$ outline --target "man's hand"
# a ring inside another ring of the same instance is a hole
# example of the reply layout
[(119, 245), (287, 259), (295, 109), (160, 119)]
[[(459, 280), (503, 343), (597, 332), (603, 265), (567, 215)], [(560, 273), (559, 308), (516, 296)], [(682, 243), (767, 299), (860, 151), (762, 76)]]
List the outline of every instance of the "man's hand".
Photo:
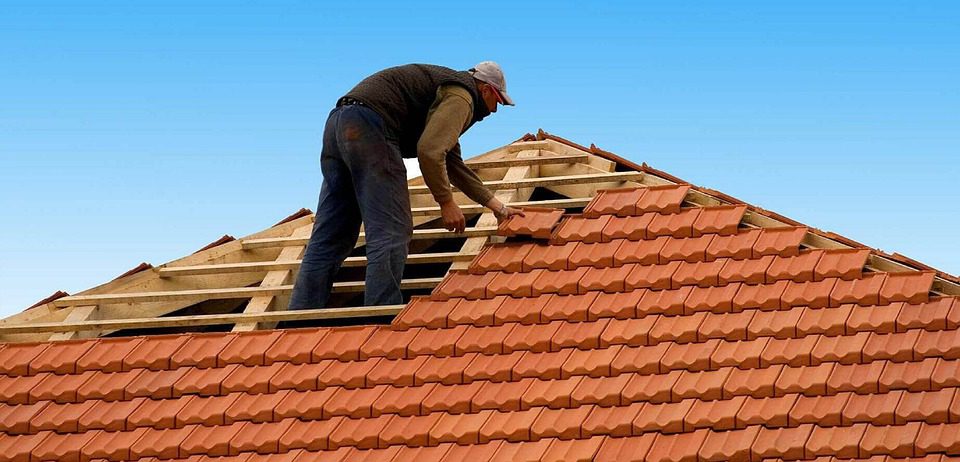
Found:
[(465, 226), (465, 218), (460, 208), (453, 199), (440, 204), (442, 219), (445, 229), (459, 233), (464, 232)]
[(514, 215), (525, 216), (525, 215), (521, 209), (510, 207), (503, 207), (503, 213), (496, 212), (495, 215), (499, 223), (501, 223), (505, 220)]

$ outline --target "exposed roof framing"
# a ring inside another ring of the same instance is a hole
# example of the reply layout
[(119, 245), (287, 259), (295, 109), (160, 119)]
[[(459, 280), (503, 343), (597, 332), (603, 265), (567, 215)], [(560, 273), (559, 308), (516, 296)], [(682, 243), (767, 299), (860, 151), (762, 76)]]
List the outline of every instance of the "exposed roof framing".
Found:
[[(273, 328), (278, 321), (395, 314), (400, 308), (343, 306), (335, 309), (285, 312), (289, 296), (313, 222), (313, 215), (296, 214), (276, 225), (238, 240), (223, 239), (191, 255), (157, 267), (144, 266), (113, 281), (76, 294), (54, 298), (0, 321), (0, 341), (30, 341), (67, 339), (108, 334), (129, 328), (192, 328), (216, 324), (229, 324), (236, 331)], [(501, 201), (516, 206), (534, 206), (576, 209), (586, 206), (599, 190), (627, 186), (649, 186), (688, 183), (644, 164), (639, 165), (592, 146), (584, 147), (541, 131), (467, 161)], [(457, 192), (453, 195), (472, 224), (462, 233), (452, 233), (437, 227), (439, 211), (421, 177), (408, 182), (415, 228), (406, 274), (413, 276), (403, 281), (404, 290), (433, 290), (447, 271), (464, 268), (497, 233), (497, 221), (494, 215)], [(334, 286), (337, 293), (358, 293), (364, 290), (362, 272), (350, 269), (364, 267), (367, 261), (360, 250), (366, 239), (361, 232), (357, 254), (348, 258), (344, 265), (348, 274)], [(932, 269), (913, 260), (872, 249), (867, 267), (880, 271), (900, 272)], [(802, 224), (749, 204), (740, 226), (757, 227), (797, 226)], [(809, 227), (803, 245), (812, 248), (866, 248), (863, 244)], [(691, 186), (684, 203), (691, 207), (744, 203), (711, 189)], [(960, 294), (958, 278), (938, 271), (933, 291), (944, 294)], [(204, 303), (215, 300), (239, 300), (240, 312), (223, 313), (204, 308)], [(541, 200), (533, 199), (536, 188), (548, 189), (553, 197)]]

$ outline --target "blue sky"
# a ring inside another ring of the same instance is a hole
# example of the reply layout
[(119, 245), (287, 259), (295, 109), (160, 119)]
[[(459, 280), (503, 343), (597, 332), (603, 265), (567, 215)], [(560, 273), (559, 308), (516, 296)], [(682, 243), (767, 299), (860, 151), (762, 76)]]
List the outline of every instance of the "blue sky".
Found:
[(2, 1), (0, 13), (0, 317), (16, 312), (60, 288), (74, 293), (108, 280), (143, 261), (160, 264), (187, 254), (226, 233), (239, 237), (262, 229), (301, 207), (314, 208), (320, 181), (318, 162), (321, 128), (334, 101), (361, 78), (386, 66), (424, 61), (463, 69), (488, 58), (502, 63), (516, 104), (477, 125), (462, 138), (465, 154), (478, 154), (541, 128), (585, 145), (590, 143), (809, 224), (888, 251), (899, 252), (954, 274), (960, 273), (958, 193), (960, 133), (960, 6), (955, 2), (617, 2), (586, 6), (577, 2), (298, 2), (84, 2)]

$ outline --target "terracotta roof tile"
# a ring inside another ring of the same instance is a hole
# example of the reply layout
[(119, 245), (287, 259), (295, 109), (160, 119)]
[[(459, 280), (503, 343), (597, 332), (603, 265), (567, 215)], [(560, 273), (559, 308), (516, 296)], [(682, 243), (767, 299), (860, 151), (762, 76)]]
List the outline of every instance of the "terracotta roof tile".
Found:
[(867, 424), (858, 424), (848, 427), (823, 427), (815, 426), (807, 442), (805, 457), (810, 458), (820, 455), (834, 455), (841, 458), (848, 458), (857, 457), (859, 450), (859, 443), (866, 429)]
[(815, 279), (818, 280), (831, 277), (835, 277), (846, 280), (858, 279), (862, 277), (864, 267), (867, 261), (870, 251), (866, 249), (829, 249), (824, 251), (820, 260), (817, 264), (814, 270)]
[(736, 234), (740, 223), (747, 209), (746, 205), (727, 205), (719, 206), (703, 207), (697, 219), (694, 224), (694, 235), (710, 233), (725, 235), (729, 235)]
[(699, 371), (708, 369), (710, 365), (709, 359), (720, 343), (719, 339), (713, 339), (705, 342), (684, 344), (671, 343), (661, 359), (661, 370), (673, 370), (678, 369), (692, 371)]
[(637, 372), (643, 374), (656, 374), (660, 369), (660, 360), (669, 346), (666, 342), (654, 346), (634, 347), (623, 347), (618, 354), (611, 365), (612, 372), (616, 374), (628, 372)]
[(447, 442), (453, 442), (461, 445), (466, 444), (478, 444), (480, 431), (494, 411), (488, 410), (473, 414), (443, 414), (437, 424), (432, 427), (429, 434), (429, 439), (432, 444)]
[(887, 304), (902, 301), (910, 303), (922, 303), (928, 301), (929, 297), (929, 293), (933, 284), (935, 272), (931, 271), (916, 272), (888, 273), (886, 278), (880, 291), (880, 304)]
[(800, 393), (810, 395), (824, 395), (827, 391), (827, 383), (835, 367), (835, 363), (825, 363), (815, 366), (787, 367), (781, 370), (781, 374), (776, 379), (775, 387), (777, 395), (783, 395), (793, 393)]
[(784, 367), (781, 365), (777, 365), (761, 369), (743, 369), (733, 368), (728, 378), (723, 386), (723, 397), (730, 398), (737, 396), (751, 396), (757, 398), (773, 396), (777, 391), (775, 385)]
[[(616, 252), (613, 256), (613, 264), (620, 265), (631, 263), (637, 263), (643, 265), (654, 265), (661, 261), (661, 253), (666, 244), (671, 238), (664, 236), (653, 239), (633, 241), (629, 240), (623, 240), (618, 247)], [(666, 263), (665, 258), (661, 263)]]
[(651, 221), (647, 228), (647, 235), (651, 237), (658, 236), (671, 236), (675, 238), (684, 238), (694, 236), (694, 224), (698, 218), (701, 210), (700, 208), (692, 208), (690, 209), (684, 209), (677, 213), (656, 215)]
[(579, 293), (579, 280), (587, 273), (588, 267), (580, 267), (574, 270), (564, 271), (543, 271), (536, 279), (531, 289), (534, 296), (538, 296), (546, 294), (552, 294), (567, 295)]
[(451, 271), (448, 275), (434, 290), (431, 295), (432, 299), (440, 301), (458, 297), (473, 299), (483, 298), (486, 294), (485, 289), (496, 275), (493, 273), (486, 273), (478, 275), (472, 274), (465, 271)]
[(553, 437), (565, 440), (570, 439), (576, 439), (581, 437), (581, 426), (595, 406), (587, 405), (573, 408), (552, 409), (546, 408), (541, 411), (530, 428), (531, 433), (541, 438), (548, 438)]
[[(297, 417), (309, 420), (320, 420), (323, 416), (323, 406), (338, 389), (338, 387), (330, 387), (325, 389), (317, 391), (294, 391), (282, 394), (278, 393), (279, 399), (269, 399), (272, 405), (273, 415), (275, 419), (283, 419), (291, 417)], [(228, 411), (238, 403), (236, 402), (226, 409), (228, 409), (225, 413), (225, 420), (229, 420), (234, 413)], [(237, 401), (242, 402), (243, 398), (238, 397)]]
[(786, 427), (789, 423), (788, 417), (797, 400), (799, 395), (795, 394), (789, 394), (785, 396), (757, 398), (746, 398), (743, 404), (739, 409), (736, 416), (736, 424), (738, 428), (750, 425), (766, 424), (772, 427)]
[(596, 292), (588, 292), (584, 294), (574, 295), (570, 294), (564, 295), (550, 295), (540, 312), (541, 323), (553, 320), (563, 320), (573, 322), (586, 321), (589, 308), (595, 301), (599, 294)]
[(329, 437), (333, 432), (347, 418), (340, 416), (328, 420), (296, 421), (292, 422), (291, 426), (278, 440), (280, 451), (287, 451), (295, 449), (302, 449), (314, 451), (319, 450), (324, 450), (329, 448)]
[(957, 388), (947, 388), (938, 391), (909, 393), (903, 393), (901, 398), (896, 407), (894, 418), (895, 424), (900, 425), (910, 422), (919, 422), (924, 421), (931, 424), (947, 423), (948, 420), (957, 421), (956, 407), (951, 407), (951, 403), (956, 402)]
[(620, 461), (627, 462), (637, 462), (645, 460), (645, 456), (649, 451), (652, 446), (657, 435), (656, 433), (647, 433), (636, 437), (612, 438), (606, 438), (603, 442), (600, 449), (597, 454), (595, 460), (606, 462)]
[(572, 241), (564, 244), (552, 245), (544, 245), (540, 244), (534, 245), (524, 257), (522, 261), (522, 271), (528, 271), (539, 268), (555, 271), (565, 269), (573, 269), (568, 263), (568, 258), (580, 243), (576, 241)]
[(515, 351), (507, 355), (476, 355), (466, 368), (463, 371), (463, 380), (466, 382), (477, 380), (488, 380), (501, 381), (513, 379), (517, 379), (513, 374), (513, 370), (522, 357), (531, 352), (525, 351)]
[(870, 331), (880, 333), (887, 333), (895, 331), (896, 320), (902, 308), (902, 304), (894, 304), (883, 306), (871, 306), (867, 307), (853, 306), (849, 317), (847, 320), (847, 332)]
[(803, 250), (798, 255), (786, 257), (780, 256), (775, 256), (767, 270), (766, 282), (770, 283), (780, 280), (791, 280), (795, 282), (806, 282), (814, 280), (814, 269), (817, 265), (823, 254), (824, 250)]
[(579, 376), (573, 379), (555, 380), (533, 380), (520, 397), (520, 409), (524, 410), (538, 407), (563, 408), (572, 406), (571, 395), (573, 391), (582, 380)]
[(621, 347), (618, 346), (604, 349), (592, 350), (582, 350), (576, 349), (571, 352), (570, 357), (566, 360), (562, 366), (561, 376), (565, 378), (574, 375), (585, 375), (593, 377), (598, 377), (610, 375), (611, 363), (619, 353)]
[(600, 291), (608, 293), (618, 293), (624, 291), (625, 283), (624, 281), (636, 265), (632, 264), (622, 266), (602, 268), (589, 267), (579, 282), (581, 294), (587, 291)]
[[(856, 303), (860, 305), (880, 305), (880, 291), (886, 277), (886, 273), (875, 273), (866, 275), (862, 279), (850, 280), (838, 280), (830, 296), (831, 301), (834, 306), (844, 303)], [(832, 279), (826, 279), (823, 281), (828, 281)]]
[(224, 425), (224, 410), (228, 408), (239, 398), (240, 393), (233, 393), (225, 396), (212, 397), (206, 398), (196, 397), (176, 415), (176, 423), (178, 427), (186, 425), (201, 424), (207, 426)]
[(698, 453), (700, 448), (703, 444), (709, 431), (706, 429), (702, 429), (692, 432), (672, 435), (662, 434), (658, 434), (654, 441), (650, 450), (647, 454), (645, 460), (652, 462), (694, 462), (698, 460)]
[(381, 444), (392, 445), (402, 444), (418, 446), (426, 446), (428, 443), (428, 436), (431, 429), (435, 426), (442, 416), (442, 413), (433, 413), (423, 416), (401, 416), (397, 415), (392, 417), (379, 436)]
[(901, 363), (887, 362), (879, 379), (878, 388), (880, 392), (886, 392), (893, 389), (905, 389), (912, 392), (930, 390), (934, 380), (933, 375), (938, 365), (938, 361), (943, 361), (935, 358), (927, 358), (922, 361)]
[(785, 292), (788, 286), (788, 281), (778, 281), (773, 284), (763, 284), (757, 285), (741, 284), (739, 289), (733, 298), (732, 305), (735, 309), (742, 309), (757, 308), (765, 310), (773, 310), (778, 309), (782, 306), (789, 306), (783, 304), (782, 299)]
[(851, 391), (862, 394), (865, 393), (875, 393), (879, 391), (879, 386), (880, 378), (885, 366), (889, 364), (895, 364), (884, 361), (876, 361), (870, 363), (845, 365), (839, 364), (835, 366), (827, 382), (827, 393), (834, 393), (844, 391)]
[(479, 390), (473, 397), (471, 408), (471, 412), (476, 412), (485, 409), (493, 409), (503, 411), (516, 411), (521, 409), (522, 403), (522, 397), (526, 391), (530, 388), (535, 379), (531, 378), (527, 378), (513, 382), (497, 382), (483, 381)]
[(718, 236), (711, 240), (710, 244), (706, 250), (706, 256), (708, 260), (716, 258), (726, 257), (739, 260), (759, 257), (761, 255), (754, 255), (754, 248), (761, 234), (761, 229), (751, 229), (749, 230), (739, 230), (737, 234), (726, 236)]
[(627, 291), (615, 293), (605, 293), (599, 294), (592, 304), (588, 307), (588, 320), (593, 320), (610, 317), (622, 320), (637, 317), (637, 306), (645, 291), (642, 289), (637, 290)]
[(607, 242), (595, 242), (591, 243), (579, 242), (569, 254), (567, 259), (569, 268), (572, 269), (583, 266), (593, 266), (599, 268), (609, 267), (614, 265), (615, 254), (622, 253), (617, 250), (625, 241), (621, 239)]
[(789, 460), (800, 459), (804, 457), (805, 444), (813, 430), (813, 425), (806, 424), (791, 428), (776, 428), (770, 429), (761, 427), (759, 432), (751, 447), (751, 457), (756, 459), (778, 457)]
[(767, 269), (776, 257), (770, 255), (755, 259), (736, 260), (731, 258), (722, 258), (715, 260), (724, 262), (723, 268), (717, 273), (719, 284), (727, 284), (733, 282), (742, 282), (753, 285), (762, 284), (765, 282)]
[(385, 415), (376, 418), (368, 419), (360, 419), (346, 418), (330, 433), (328, 441), (329, 448), (334, 449), (343, 446), (353, 446), (362, 449), (367, 449), (376, 448), (379, 443), (379, 436), (384, 430), (393, 416)]
[(850, 304), (846, 304), (835, 308), (810, 309), (806, 308), (802, 308), (802, 314), (797, 324), (797, 331), (798, 335), (822, 334), (832, 336), (840, 335), (844, 333), (846, 328), (846, 322), (855, 306)]
[(193, 400), (193, 396), (181, 399), (173, 400), (142, 398), (136, 398), (141, 404), (127, 416), (126, 425), (129, 428), (142, 427), (152, 427), (157, 429), (172, 428), (176, 427), (176, 415), (188, 405)]
[(715, 237), (713, 234), (709, 234), (696, 237), (679, 239), (665, 236), (657, 239), (665, 239), (665, 243), (660, 251), (659, 261), (662, 263), (675, 260), (694, 262), (709, 261), (706, 257), (706, 250)]
[[(811, 308), (820, 308), (830, 306), (833, 299), (830, 294), (838, 280), (834, 278), (829, 278), (818, 282), (798, 283), (789, 280), (781, 298), (781, 302), (783, 307), (796, 306), (807, 306)], [(841, 298), (832, 306), (838, 306), (846, 301)]]
[(679, 213), (681, 204), (690, 188), (688, 185), (664, 185), (660, 186), (653, 186), (646, 188), (645, 192), (636, 204), (637, 213), (654, 211), (666, 214), (674, 214)]
[(648, 344), (648, 335), (653, 326), (658, 318), (658, 316), (654, 315), (640, 318), (619, 320), (621, 319), (611, 319), (602, 333), (599, 338), (600, 342), (600, 347), (606, 348), (612, 345), (622, 345), (637, 346)]
[(700, 449), (701, 460), (708, 461), (739, 461), (744, 462), (750, 460), (751, 447), (757, 437), (761, 427), (759, 426), (750, 426), (743, 430), (722, 432), (710, 431)]
[(639, 240), (646, 238), (646, 229), (656, 214), (652, 213), (648, 213), (639, 216), (611, 217), (608, 222), (601, 231), (602, 240), (607, 241), (618, 239)]
[(951, 318), (951, 310), (956, 298), (952, 297), (937, 297), (931, 299), (928, 303), (914, 304), (903, 304), (896, 321), (896, 327), (897, 331), (904, 331), (908, 329), (919, 328), (923, 328), (929, 330), (937, 330), (954, 329), (957, 327)]
[(801, 307), (794, 308), (780, 311), (758, 311), (751, 317), (744, 320), (744, 324), (748, 324), (746, 330), (746, 339), (754, 339), (760, 337), (774, 337), (780, 339), (797, 337), (797, 325), (805, 309)]
[(937, 425), (922, 424), (915, 442), (915, 446), (918, 453), (933, 452), (949, 452), (955, 454), (960, 450), (960, 424), (953, 423)]
[(596, 218), (602, 215), (608, 215), (629, 216), (637, 214), (637, 204), (648, 188), (622, 188), (618, 189), (613, 189), (599, 190), (597, 194), (584, 209), (583, 216), (590, 218)]
[(454, 354), (457, 342), (471, 326), (467, 325), (459, 325), (448, 329), (420, 329), (407, 346), (407, 356), (430, 355), (439, 357), (450, 356)]
[[(471, 324), (477, 326), (488, 326), (494, 324), (494, 315), (505, 301), (511, 297), (505, 296), (499, 296), (488, 299), (482, 300), (462, 300), (449, 312), (448, 319), (448, 324), (451, 326), (462, 324)], [(492, 275), (495, 273), (488, 273), (487, 274)]]
[(766, 346), (768, 338), (761, 338), (756, 340), (747, 341), (721, 342), (710, 358), (710, 362), (712, 366), (720, 367), (727, 366), (735, 366), (747, 368), (759, 368), (761, 355)]
[(689, 286), (676, 290), (645, 290), (637, 306), (637, 312), (638, 316), (644, 316), (654, 314), (676, 315), (683, 314), (684, 310), (684, 302), (689, 296), (693, 286)]
[(682, 343), (692, 342), (696, 340), (699, 327), (706, 317), (706, 313), (701, 312), (683, 316), (659, 316), (649, 332), (649, 343), (656, 343), (668, 341), (672, 341)]
[(564, 243), (572, 241), (578, 241), (586, 243), (600, 242), (602, 239), (602, 230), (610, 221), (611, 216), (604, 216), (594, 219), (577, 216), (570, 216), (563, 219), (555, 232), (553, 237), (556, 243)]
[(659, 290), (669, 289), (671, 286), (672, 276), (679, 268), (681, 262), (676, 261), (661, 265), (635, 265), (630, 273), (624, 280), (625, 286), (625, 290), (630, 290), (644, 288)]
[(807, 231), (807, 227), (784, 227), (780, 228), (763, 228), (753, 247), (753, 256), (756, 258), (762, 255), (770, 255), (791, 256), (799, 254), (799, 246)]
[(537, 207), (523, 207), (524, 216), (515, 215), (501, 223), (498, 229), (498, 233), (502, 235), (509, 236), (525, 235), (537, 238), (545, 239), (550, 238), (553, 228), (560, 220), (563, 214), (563, 210)]
[(920, 331), (920, 333), (915, 348), (915, 353), (923, 357), (930, 357), (937, 356), (946, 359), (956, 359), (960, 358), (960, 330), (928, 331)]
[(693, 400), (693, 404), (689, 411), (685, 415), (683, 424), (686, 431), (699, 428), (710, 428), (716, 430), (727, 430), (735, 428), (735, 420), (736, 416), (746, 399), (743, 395), (730, 399), (726, 399), (709, 401)]
[(719, 259), (711, 262), (697, 262), (693, 263), (685, 262), (681, 262), (677, 270), (673, 273), (671, 287), (677, 289), (683, 286), (692, 285), (697, 285), (703, 287), (708, 287), (718, 285), (718, 275), (727, 260)]
[(870, 333), (868, 341), (864, 346), (863, 351), (863, 361), (870, 361), (883, 359), (887, 359), (899, 362), (909, 361), (913, 359), (920, 359), (915, 357), (914, 345), (916, 344), (920, 334), (920, 330), (915, 329), (901, 333), (886, 334)]
[(485, 246), (478, 256), (471, 263), (469, 267), (469, 272), (477, 274), (492, 271), (519, 272), (523, 270), (523, 260), (529, 254), (531, 250), (537, 247), (547, 247), (545, 246), (538, 246), (532, 243), (511, 243), (502, 245), (489, 245)]
[(143, 436), (149, 430), (146, 428), (141, 428), (126, 432), (117, 431), (115, 432), (101, 431), (96, 434), (88, 444), (82, 447), (81, 452), (82, 457), (93, 459), (100, 458), (115, 460), (126, 460), (130, 459), (130, 447)]
[(393, 325), (399, 329), (418, 327), (425, 327), (433, 329), (446, 327), (447, 323), (447, 312), (451, 310), (455, 305), (452, 303), (431, 300), (429, 297), (411, 297), (411, 300), (397, 316), (394, 320)]
[(494, 314), (494, 324), (496, 325), (511, 322), (518, 322), (525, 325), (537, 323), (541, 321), (541, 313), (543, 309), (547, 304), (551, 297), (524, 298), (517, 298), (507, 297)]

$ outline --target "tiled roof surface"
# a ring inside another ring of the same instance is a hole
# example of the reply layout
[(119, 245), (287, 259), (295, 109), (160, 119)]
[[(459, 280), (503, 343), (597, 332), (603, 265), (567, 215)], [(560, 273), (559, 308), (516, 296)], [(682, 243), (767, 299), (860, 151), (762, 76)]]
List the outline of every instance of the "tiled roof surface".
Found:
[(691, 461), (785, 459), (949, 460), (960, 452), (960, 303), (954, 298), (929, 296), (933, 272), (879, 273), (864, 271), (868, 250), (812, 250), (799, 247), (805, 228), (739, 229), (744, 207), (681, 208), (680, 186), (611, 191), (601, 194), (579, 215), (504, 225), (513, 235), (550, 233), (550, 237), (488, 246), (466, 271), (451, 273), (430, 297), (415, 298), (390, 325), (100, 339), (0, 346), (0, 460), (151, 460), (296, 461), (319, 460)]

